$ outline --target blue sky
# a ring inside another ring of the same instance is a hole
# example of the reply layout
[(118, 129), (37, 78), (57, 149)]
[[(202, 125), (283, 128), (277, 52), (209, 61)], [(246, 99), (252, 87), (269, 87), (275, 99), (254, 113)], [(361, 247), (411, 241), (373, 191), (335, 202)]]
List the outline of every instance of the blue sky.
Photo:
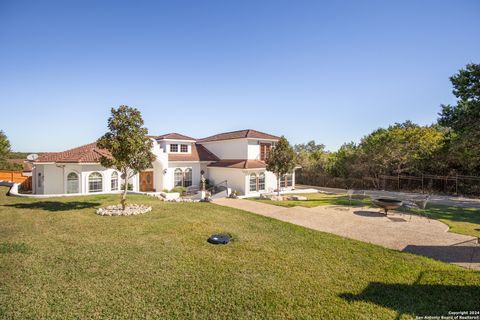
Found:
[(409, 119), (420, 124), (430, 124), (436, 120), (440, 104), (454, 102), (448, 77), (469, 62), (480, 63), (480, 1), (151, 1), (0, 1), (0, 106), (1, 126), (16, 151), (57, 151), (93, 141), (105, 132), (110, 108), (123, 104), (140, 108), (151, 134), (178, 132), (196, 137), (202, 137), (225, 131), (250, 128), (286, 136), (293, 144), (315, 139), (335, 151), (343, 142), (356, 141), (376, 128)]

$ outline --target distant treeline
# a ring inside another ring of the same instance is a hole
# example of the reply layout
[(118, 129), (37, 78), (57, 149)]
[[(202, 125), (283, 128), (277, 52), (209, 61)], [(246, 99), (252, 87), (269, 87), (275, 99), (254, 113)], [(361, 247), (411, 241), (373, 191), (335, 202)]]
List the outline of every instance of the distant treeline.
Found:
[(359, 143), (352, 142), (343, 144), (336, 153), (325, 151), (324, 145), (311, 141), (305, 144), (300, 144), (293, 146), (297, 152), (297, 161), (302, 167), (298, 177), (316, 176), (349, 179), (353, 181), (366, 178), (374, 182), (380, 182), (380, 176), (414, 175), (419, 176), (423, 174), (450, 176), (459, 175), (480, 176), (480, 64), (470, 64), (450, 78), (457, 101), (455, 105), (441, 105), (438, 121), (430, 126), (421, 126), (408, 121), (401, 123), (396, 123), (386, 128), (379, 128), (361, 139)]

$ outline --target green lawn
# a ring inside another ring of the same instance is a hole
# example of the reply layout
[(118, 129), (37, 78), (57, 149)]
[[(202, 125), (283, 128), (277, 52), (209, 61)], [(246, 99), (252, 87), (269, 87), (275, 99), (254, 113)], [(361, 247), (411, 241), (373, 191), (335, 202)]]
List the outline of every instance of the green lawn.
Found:
[(347, 196), (343, 195), (338, 195), (318, 193), (305, 193), (303, 194), (290, 194), (292, 195), (305, 196), (308, 200), (300, 201), (291, 200), (285, 201), (272, 201), (268, 199), (250, 198), (250, 200), (257, 201), (263, 203), (271, 204), (279, 206), (288, 207), (300, 206), (305, 207), (314, 207), (326, 205), (371, 205), (370, 198), (355, 195), (351, 202)]
[[(411, 210), (406, 212), (411, 213), (419, 213), (426, 215), (430, 218), (440, 220), (449, 226), (451, 232), (480, 237), (480, 209), (428, 204), (426, 212)], [(369, 197), (356, 196), (351, 202), (346, 195), (331, 195), (319, 193), (313, 193), (311, 194), (297, 194), (307, 197), (307, 201), (274, 201), (255, 198), (251, 200), (274, 205), (286, 207), (302, 206), (305, 207), (315, 207), (324, 205), (369, 206), (373, 206)], [(404, 212), (403, 207), (399, 212)]]
[[(4, 196), (5, 188), (0, 189), (0, 319), (20, 319), (175, 318), (179, 319), (202, 318), (242, 319), (297, 318), (379, 319), (410, 318), (416, 315), (444, 314), (453, 310), (478, 310), (480, 291), (480, 273), (429, 259), (323, 233), (238, 210), (207, 203), (166, 203), (150, 197), (130, 196), (130, 201), (152, 205), (154, 209), (148, 214), (132, 217), (101, 217), (94, 214), (95, 208), (118, 202), (117, 196), (97, 196), (35, 200)], [(205, 241), (213, 232), (229, 232), (236, 240), (227, 246), (213, 246)]]

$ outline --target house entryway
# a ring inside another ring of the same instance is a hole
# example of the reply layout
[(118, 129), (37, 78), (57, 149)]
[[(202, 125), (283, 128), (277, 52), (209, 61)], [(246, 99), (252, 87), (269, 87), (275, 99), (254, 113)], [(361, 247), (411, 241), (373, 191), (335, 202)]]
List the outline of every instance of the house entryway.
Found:
[(153, 171), (143, 171), (145, 172), (140, 172), (140, 191), (143, 192), (155, 192), (155, 191), (153, 183)]

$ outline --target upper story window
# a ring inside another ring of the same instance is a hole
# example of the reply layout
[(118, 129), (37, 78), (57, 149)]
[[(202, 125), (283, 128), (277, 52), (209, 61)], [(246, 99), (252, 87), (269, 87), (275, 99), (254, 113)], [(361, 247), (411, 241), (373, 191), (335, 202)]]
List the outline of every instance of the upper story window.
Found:
[(260, 160), (265, 161), (267, 160), (270, 154), (271, 148), (271, 144), (269, 143), (260, 143)]
[(186, 144), (181, 144), (180, 147), (180, 152), (185, 153), (189, 152), (188, 151), (188, 145)]
[(178, 152), (178, 144), (170, 144), (170, 152)]

